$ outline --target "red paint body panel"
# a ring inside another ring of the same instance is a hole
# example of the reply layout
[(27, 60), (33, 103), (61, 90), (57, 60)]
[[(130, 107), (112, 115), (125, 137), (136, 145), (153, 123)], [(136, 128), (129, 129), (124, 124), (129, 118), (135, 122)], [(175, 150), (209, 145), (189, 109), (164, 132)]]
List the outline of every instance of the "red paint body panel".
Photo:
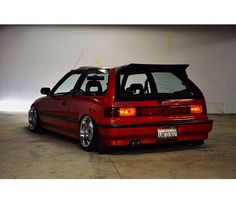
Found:
[[(138, 139), (143, 144), (149, 144), (165, 142), (165, 141), (157, 139), (157, 129), (162, 126), (151, 125), (149, 126), (135, 126), (135, 124), (145, 124), (158, 122), (159, 123), (169, 121), (177, 122), (186, 121), (199, 121), (199, 124), (184, 124), (172, 125), (177, 128), (178, 136), (175, 141), (200, 140), (208, 138), (208, 134), (212, 128), (212, 121), (208, 121), (208, 123), (200, 123), (204, 120), (208, 120), (207, 113), (197, 114), (171, 115), (125, 117), (110, 118), (104, 116), (104, 112), (107, 107), (149, 107), (178, 106), (201, 105), (205, 105), (205, 99), (182, 99), (168, 100), (160, 103), (155, 100), (151, 101), (128, 101), (116, 102), (114, 98), (115, 94), (115, 86), (116, 68), (111, 68), (110, 71), (108, 87), (105, 95), (101, 96), (49, 96), (43, 97), (35, 101), (34, 104), (39, 111), (39, 115), (45, 128), (75, 138), (79, 139), (79, 123), (82, 116), (87, 115), (91, 116), (98, 127), (99, 134), (104, 144), (112, 146), (127, 145), (133, 140)], [(124, 125), (124, 127), (103, 127), (101, 124), (109, 126), (114, 125)], [(60, 116), (60, 118), (53, 117), (49, 117), (50, 114)], [(69, 119), (71, 120), (64, 120), (63, 117)], [(128, 123), (131, 126), (125, 127)], [(47, 113), (49, 115), (41, 114), (43, 113)]]

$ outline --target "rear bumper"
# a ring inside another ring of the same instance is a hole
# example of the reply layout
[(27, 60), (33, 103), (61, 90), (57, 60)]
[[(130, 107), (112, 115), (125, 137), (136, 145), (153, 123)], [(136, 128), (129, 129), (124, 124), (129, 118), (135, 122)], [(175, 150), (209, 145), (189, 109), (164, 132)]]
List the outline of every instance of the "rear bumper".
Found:
[(114, 146), (128, 145), (132, 140), (139, 140), (143, 144), (153, 144), (157, 143), (168, 142), (167, 140), (161, 140), (157, 139), (157, 130), (159, 127), (170, 126), (175, 126), (178, 132), (178, 136), (174, 141), (182, 141), (199, 140), (208, 138), (208, 133), (212, 130), (212, 126), (213, 122), (212, 120), (205, 119), (203, 120), (191, 120), (171, 121), (143, 123), (138, 123), (116, 124), (118, 123), (107, 124), (101, 123), (97, 124), (99, 129), (99, 133), (102, 139), (104, 144)]

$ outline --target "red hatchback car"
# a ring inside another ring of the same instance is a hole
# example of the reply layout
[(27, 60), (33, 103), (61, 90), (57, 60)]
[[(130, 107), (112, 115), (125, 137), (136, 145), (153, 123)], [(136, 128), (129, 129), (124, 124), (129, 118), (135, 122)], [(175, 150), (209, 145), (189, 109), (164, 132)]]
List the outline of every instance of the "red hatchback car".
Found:
[(37, 99), (32, 105), (29, 112), (29, 129), (34, 132), (43, 128), (78, 139), (82, 148), (89, 151), (98, 149), (100, 153), (105, 152), (109, 146), (115, 146), (147, 144), (151, 144), (169, 142), (190, 141), (197, 145), (203, 144), (212, 128), (213, 121), (208, 119), (205, 100), (203, 94), (199, 89), (188, 77), (186, 73), (187, 64), (168, 65), (156, 64), (131, 64), (119, 67), (102, 68), (94, 67), (83, 67), (69, 72), (58, 82), (52, 90), (49, 88), (42, 88), (41, 93), (47, 96)]

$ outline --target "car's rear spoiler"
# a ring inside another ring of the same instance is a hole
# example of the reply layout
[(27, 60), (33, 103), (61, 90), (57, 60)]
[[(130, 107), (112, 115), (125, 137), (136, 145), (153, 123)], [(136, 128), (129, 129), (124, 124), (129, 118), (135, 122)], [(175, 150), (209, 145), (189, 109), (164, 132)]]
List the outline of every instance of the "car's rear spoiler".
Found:
[(187, 76), (186, 69), (188, 68), (189, 64), (140, 64), (130, 63), (132, 64), (122, 66), (117, 69), (118, 72), (130, 72), (134, 73), (137, 72), (135, 71), (140, 72), (140, 69), (141, 70), (145, 72), (146, 70), (157, 71), (164, 71), (175, 72), (175, 73)]
[(186, 70), (188, 68), (189, 64), (141, 64), (131, 63), (131, 64), (123, 66), (123, 68), (127, 68), (138, 69), (149, 68), (159, 70), (174, 70), (179, 69), (184, 70), (182, 69)]

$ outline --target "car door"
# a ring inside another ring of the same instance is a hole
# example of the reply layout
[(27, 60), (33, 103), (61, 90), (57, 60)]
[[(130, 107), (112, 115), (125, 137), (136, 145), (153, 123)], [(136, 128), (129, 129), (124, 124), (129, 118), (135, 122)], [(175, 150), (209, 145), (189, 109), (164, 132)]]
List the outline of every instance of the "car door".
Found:
[(65, 76), (53, 89), (49, 96), (47, 96), (44, 100), (43, 121), (46, 126), (50, 129), (52, 129), (57, 132), (66, 133), (68, 128), (69, 114), (68, 116), (69, 105), (72, 98), (73, 89), (81, 74), (79, 73), (72, 73), (70, 74)]

